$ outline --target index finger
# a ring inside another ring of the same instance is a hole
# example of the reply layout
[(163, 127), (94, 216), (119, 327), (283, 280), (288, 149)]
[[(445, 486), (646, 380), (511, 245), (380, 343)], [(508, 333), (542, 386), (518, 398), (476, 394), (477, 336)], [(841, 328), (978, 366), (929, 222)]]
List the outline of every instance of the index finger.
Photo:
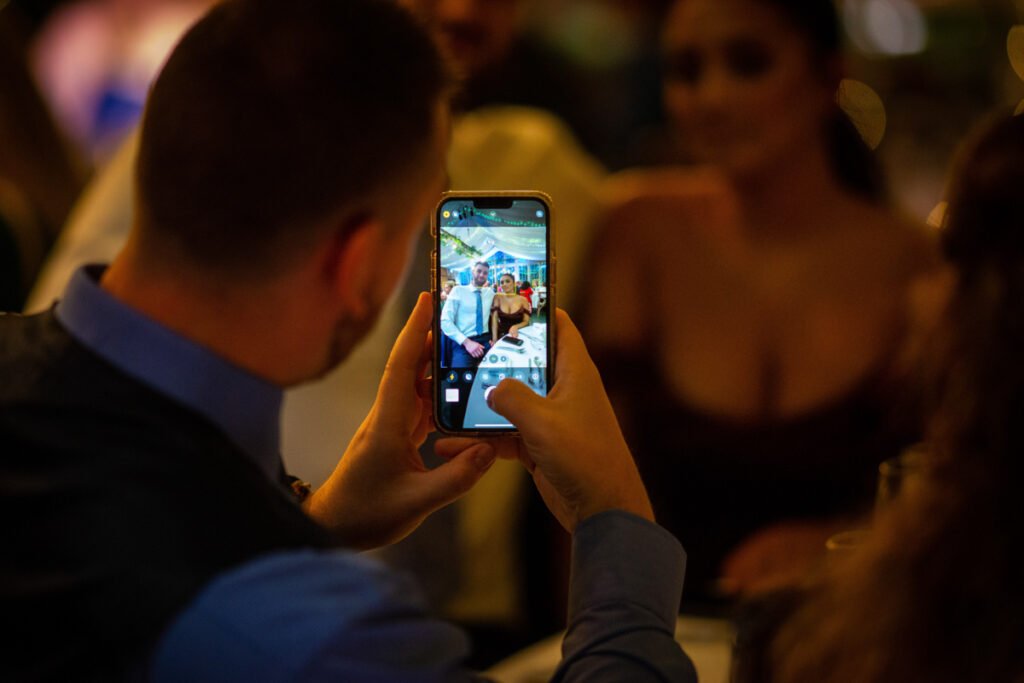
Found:
[(521, 457), (523, 450), (522, 440), (517, 436), (506, 436), (504, 437), (493, 437), (487, 440), (493, 447), (498, 458), (509, 460), (515, 460)]
[(556, 311), (557, 336), (556, 343), (555, 383), (561, 378), (580, 374), (590, 367), (596, 372), (595, 367), (580, 333), (568, 314), (559, 307)]
[(384, 372), (384, 381), (389, 382), (389, 378), (413, 381), (419, 378), (423, 365), (424, 347), (432, 322), (432, 303), (430, 295), (425, 292), (421, 292), (414, 308), (393, 347)]
[(418, 380), (423, 377), (424, 358), (428, 358), (429, 351), (426, 346), (431, 326), (432, 304), (430, 296), (425, 293), (421, 293), (412, 312), (394, 344), (379, 385), (376, 404), (380, 405), (381, 411), (378, 417), (384, 419), (385, 414), (404, 423), (409, 397), (417, 398)]

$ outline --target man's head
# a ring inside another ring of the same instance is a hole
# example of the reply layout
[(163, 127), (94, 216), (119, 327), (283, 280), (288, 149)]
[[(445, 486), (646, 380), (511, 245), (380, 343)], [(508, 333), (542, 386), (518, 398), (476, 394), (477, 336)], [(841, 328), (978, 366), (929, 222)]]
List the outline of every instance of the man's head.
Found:
[(450, 77), (433, 41), (411, 14), (387, 0), (227, 0), (213, 9), (182, 38), (152, 88), (143, 120), (137, 171), (139, 213), (133, 240), (140, 257), (155, 269), (172, 268), (199, 274), (203, 280), (234, 286), (259, 285), (315, 265), (328, 277), (347, 278), (350, 300), (322, 313), (338, 324), (337, 341), (324, 364), (339, 360), (372, 323), (377, 311), (402, 278), (417, 226), (440, 188), (447, 137), (447, 98)]
[(259, 274), (283, 268), (334, 218), (370, 212), (388, 194), (393, 202), (406, 185), (420, 181), (447, 76), (433, 44), (409, 15), (386, 0), (306, 0), (285, 3), (273, 0), (230, 0), (217, 6), (188, 32), (176, 48), (152, 88), (143, 121), (137, 173), (143, 230), (158, 239), (176, 243), (188, 258), (217, 269)]
[(487, 284), (489, 271), (489, 263), (481, 261), (474, 264), (472, 272), (472, 282), (474, 286), (481, 287)]

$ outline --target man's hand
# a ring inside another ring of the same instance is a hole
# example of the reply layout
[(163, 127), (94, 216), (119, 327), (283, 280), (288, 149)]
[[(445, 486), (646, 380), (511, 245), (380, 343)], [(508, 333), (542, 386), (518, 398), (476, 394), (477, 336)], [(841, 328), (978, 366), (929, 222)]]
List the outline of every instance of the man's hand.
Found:
[(480, 359), (486, 352), (486, 348), (476, 341), (467, 338), (463, 343), (463, 346), (468, 353), (474, 358)]
[(432, 305), (429, 295), (423, 293), (392, 350), (372, 409), (360, 427), (331, 477), (307, 502), (307, 513), (330, 530), (347, 546), (364, 549), (395, 542), (412, 532), (429, 513), (452, 502), (468, 491), (493, 463), (496, 453), (490, 444), (464, 438), (441, 439), (436, 444), (436, 453), (449, 461), (430, 471), (424, 465), (417, 450), (433, 427), (430, 381), (427, 377), (432, 351), (430, 334)]
[[(653, 521), (653, 512), (645, 489), (624, 439), (596, 368), (590, 358), (578, 331), (564, 311), (557, 310), (557, 362), (554, 385), (548, 397), (542, 398), (524, 384), (512, 379), (504, 379), (489, 396), (491, 408), (515, 424), (521, 435), (518, 456), (531, 472), (537, 487), (549, 508), (563, 526), (571, 532), (580, 521), (605, 510), (620, 509)], [(511, 443), (507, 439), (500, 447), (507, 448)]]

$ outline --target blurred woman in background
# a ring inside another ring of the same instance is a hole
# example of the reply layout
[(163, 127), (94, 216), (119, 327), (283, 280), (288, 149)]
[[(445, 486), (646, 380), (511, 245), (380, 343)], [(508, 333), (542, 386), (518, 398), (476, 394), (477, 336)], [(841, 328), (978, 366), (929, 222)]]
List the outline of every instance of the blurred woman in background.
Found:
[(1003, 116), (986, 126), (961, 157), (954, 174), (942, 236), (945, 254), (954, 270), (952, 292), (932, 347), (935, 411), (928, 433), (932, 459), (920, 482), (898, 498), (861, 551), (849, 558), (789, 622), (775, 642), (775, 680), (787, 683), (914, 681), (962, 683), (1024, 680), (1024, 583), (1024, 509), (1019, 502), (1024, 482), (1024, 366), (1024, 195), (1024, 116)]
[(837, 17), (829, 0), (678, 0), (670, 11), (664, 37), (665, 103), (690, 167), (630, 172), (614, 180), (591, 265), (606, 276), (592, 282), (583, 321), (586, 337), (605, 378), (651, 494), (659, 522), (678, 535), (689, 555), (684, 605), (732, 594), (782, 586), (799, 580), (820, 555), (826, 538), (872, 501), (877, 465), (915, 439), (914, 420), (905, 427), (892, 421), (896, 361), (907, 324), (907, 297), (911, 281), (936, 263), (936, 251), (924, 230), (889, 209), (873, 155), (836, 102), (843, 73)]

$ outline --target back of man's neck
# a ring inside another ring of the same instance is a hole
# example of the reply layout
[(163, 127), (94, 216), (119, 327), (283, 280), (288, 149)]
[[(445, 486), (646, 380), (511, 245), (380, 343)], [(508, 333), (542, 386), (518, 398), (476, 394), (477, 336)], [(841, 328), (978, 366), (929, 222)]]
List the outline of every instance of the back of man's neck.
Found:
[[(281, 386), (293, 383), (286, 369), (280, 366), (283, 355), (273, 349), (279, 342), (273, 340), (276, 326), (257, 319), (275, 308), (271, 297), (252, 292), (243, 304), (227, 289), (203, 282), (202, 277), (183, 274), (174, 276), (150, 272), (130, 253), (123, 252), (104, 273), (99, 286), (119, 301), (192, 342), (204, 347), (254, 375)], [(252, 310), (254, 302), (259, 302), (256, 313)]]

